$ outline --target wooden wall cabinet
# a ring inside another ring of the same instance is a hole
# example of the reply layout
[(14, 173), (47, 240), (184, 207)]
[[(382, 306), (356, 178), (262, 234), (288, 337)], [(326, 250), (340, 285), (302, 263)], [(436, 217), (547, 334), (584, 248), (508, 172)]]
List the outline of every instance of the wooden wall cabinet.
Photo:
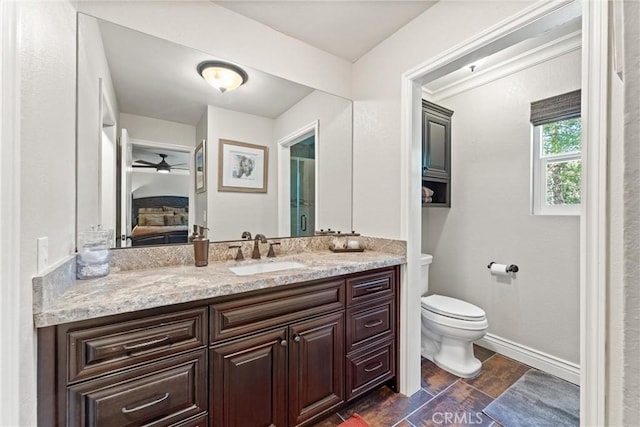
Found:
[(309, 425), (325, 414), (385, 382), (396, 388), (397, 356), (398, 266), (280, 288), (161, 308), (39, 329), (39, 426), (175, 426), (179, 427), (212, 426), (216, 427), (299, 426)]
[(422, 185), (434, 190), (433, 201), (430, 203), (424, 203), (423, 206), (439, 206), (450, 207), (451, 175), (451, 120), (453, 111), (423, 99), (422, 104)]

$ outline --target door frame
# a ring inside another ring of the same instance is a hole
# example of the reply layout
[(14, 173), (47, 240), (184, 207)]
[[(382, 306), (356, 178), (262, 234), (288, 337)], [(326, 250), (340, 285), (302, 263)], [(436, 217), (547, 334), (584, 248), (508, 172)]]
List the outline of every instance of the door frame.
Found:
[[(582, 6), (582, 78), (583, 162), (582, 206), (580, 224), (580, 410), (581, 425), (605, 425), (606, 356), (605, 349), (606, 327), (606, 275), (608, 266), (606, 244), (608, 238), (606, 200), (607, 160), (608, 34), (608, 3), (604, 1), (583, 1)], [(538, 2), (470, 39), (444, 52), (440, 55), (404, 73), (401, 78), (401, 138), (402, 162), (401, 227), (403, 238), (407, 240), (407, 263), (403, 281), (402, 314), (401, 348), (412, 348), (408, 343), (420, 339), (419, 320), (418, 286), (407, 286), (420, 280), (421, 227), (420, 184), (420, 124), (421, 86), (428, 74), (454, 64), (464, 57), (540, 20), (547, 15), (566, 6), (575, 6), (579, 2), (543, 0)], [(413, 372), (419, 372), (419, 354), (404, 354), (400, 361), (400, 380), (404, 391), (410, 393), (419, 389), (419, 379), (414, 378)]]
[[(189, 225), (195, 224), (195, 185), (193, 180), (195, 168), (195, 158), (194, 160), (195, 147), (191, 147), (183, 145), (158, 142), (133, 138), (129, 136), (127, 141), (129, 145), (134, 145), (153, 148), (166, 149), (166, 150), (183, 152), (188, 154), (189, 173), (192, 178), (191, 183), (189, 186)], [(124, 186), (124, 182), (120, 182), (119, 191), (121, 195), (120, 199), (122, 200), (122, 190)], [(121, 201), (119, 216), (122, 217), (122, 209), (124, 209)], [(123, 150), (127, 148), (121, 145), (120, 149)]]
[(289, 236), (291, 224), (290, 217), (290, 148), (297, 143), (305, 139), (313, 133), (315, 140), (314, 148), (315, 164), (315, 197), (314, 212), (316, 229), (319, 222), (319, 205), (318, 201), (319, 195), (319, 178), (318, 174), (319, 168), (319, 120), (315, 120), (282, 138), (277, 141), (278, 155), (278, 236)]
[[(17, 41), (18, 12), (16, 2), (9, 0), (0, 0), (0, 91), (2, 95), (0, 102), (0, 199), (2, 203), (0, 207), (0, 333), (4, 343), (0, 352), (0, 385), (0, 411), (2, 422), (12, 425), (19, 425), (21, 420), (21, 412), (24, 408), (35, 409), (21, 401), (20, 394), (16, 392), (25, 382), (21, 368), (25, 356), (20, 354), (24, 346), (19, 344), (23, 337), (19, 336), (25, 328), (20, 325), (25, 323), (22, 318), (21, 289), (24, 284), (20, 272), (21, 237), (20, 150), (20, 77)], [(24, 387), (28, 390), (35, 390), (35, 380), (32, 388), (31, 383)], [(25, 419), (35, 419), (33, 416)]]

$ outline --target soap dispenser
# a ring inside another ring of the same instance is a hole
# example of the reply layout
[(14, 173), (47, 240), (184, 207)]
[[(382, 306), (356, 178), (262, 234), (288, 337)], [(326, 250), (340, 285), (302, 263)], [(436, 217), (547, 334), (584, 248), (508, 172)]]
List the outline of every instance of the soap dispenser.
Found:
[(202, 227), (198, 227), (199, 231), (193, 239), (194, 252), (194, 256), (195, 266), (198, 267), (207, 266), (208, 264), (209, 240), (206, 236), (206, 230), (209, 228)]

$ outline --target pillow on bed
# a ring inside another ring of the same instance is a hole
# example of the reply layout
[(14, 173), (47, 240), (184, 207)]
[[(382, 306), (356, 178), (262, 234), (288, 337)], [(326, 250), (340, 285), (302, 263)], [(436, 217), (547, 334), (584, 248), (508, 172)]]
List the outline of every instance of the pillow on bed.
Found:
[(184, 213), (186, 212), (186, 208), (174, 207), (167, 206), (163, 206), (163, 210), (166, 212), (171, 212), (175, 214)]
[(164, 215), (159, 213), (146, 213), (138, 215), (138, 224), (141, 226), (165, 226)]
[(164, 215), (158, 214), (154, 215), (154, 214), (147, 216), (147, 226), (164, 226), (165, 224), (164, 219)]
[(180, 225), (182, 224), (180, 215), (169, 214), (171, 215), (164, 215), (164, 225), (171, 226)]
[(138, 208), (138, 213), (159, 213), (163, 212), (163, 208), (161, 207), (154, 208), (150, 207), (146, 207), (148, 208)]

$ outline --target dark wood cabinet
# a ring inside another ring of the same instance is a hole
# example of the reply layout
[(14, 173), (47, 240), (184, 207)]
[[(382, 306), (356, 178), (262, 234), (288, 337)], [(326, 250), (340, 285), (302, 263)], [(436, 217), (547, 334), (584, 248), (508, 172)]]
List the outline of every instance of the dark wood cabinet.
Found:
[[(397, 333), (399, 300), (398, 285), (399, 278), (398, 269), (388, 269), (363, 274), (347, 279), (346, 340), (347, 344), (346, 367), (346, 397), (349, 401), (396, 377), (398, 371), (397, 360), (398, 346)], [(397, 389), (397, 382), (390, 385)]]
[(202, 350), (165, 360), (118, 374), (80, 383), (69, 387), (69, 405), (68, 424), (76, 426), (131, 426), (135, 425), (156, 426), (167, 426), (206, 411), (207, 404), (206, 381), (206, 352)]
[(210, 392), (211, 396), (210, 415), (213, 426), (240, 427), (286, 426), (287, 418), (286, 406), (287, 402), (286, 388), (287, 374), (287, 328), (280, 328), (267, 333), (260, 333), (210, 348), (210, 371), (211, 375)]
[(106, 426), (245, 427), (271, 426), (288, 427), (311, 425), (328, 412), (386, 382), (392, 387), (397, 387), (398, 266), (366, 272), (200, 301), (39, 329), (38, 380), (38, 417), (40, 426)]
[(423, 206), (450, 206), (451, 157), (451, 120), (453, 111), (428, 101), (422, 100), (422, 185), (429, 188), (434, 192), (431, 203), (423, 203)]
[(289, 426), (296, 426), (310, 419), (335, 407), (343, 402), (345, 394), (344, 379), (344, 311), (295, 324), (289, 327), (289, 335), (291, 342), (289, 350)]

